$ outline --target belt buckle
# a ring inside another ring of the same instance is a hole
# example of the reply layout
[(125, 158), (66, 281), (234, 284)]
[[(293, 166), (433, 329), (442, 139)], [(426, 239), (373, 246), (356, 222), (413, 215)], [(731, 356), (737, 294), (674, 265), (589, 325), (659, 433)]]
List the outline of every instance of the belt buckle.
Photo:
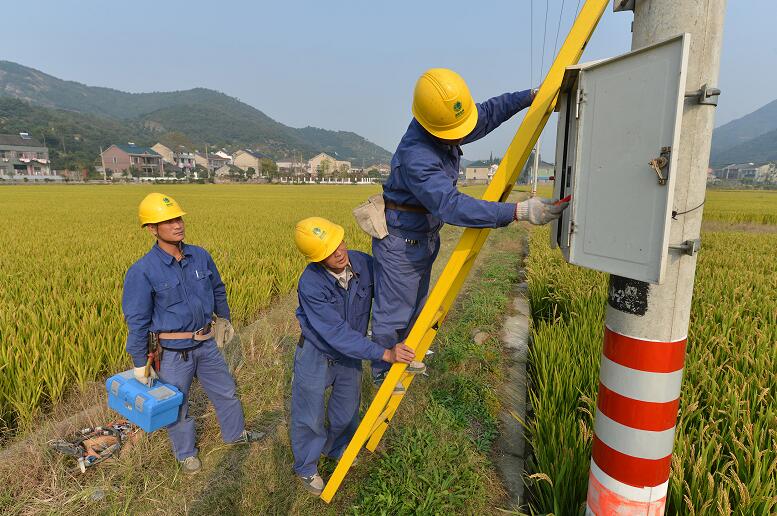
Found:
[(192, 339), (196, 339), (194, 338), (198, 335), (202, 335), (204, 330), (206, 329), (208, 325), (206, 325), (192, 332)]
[(405, 239), (405, 243), (408, 245), (414, 246), (418, 245), (419, 241), (415, 239)]

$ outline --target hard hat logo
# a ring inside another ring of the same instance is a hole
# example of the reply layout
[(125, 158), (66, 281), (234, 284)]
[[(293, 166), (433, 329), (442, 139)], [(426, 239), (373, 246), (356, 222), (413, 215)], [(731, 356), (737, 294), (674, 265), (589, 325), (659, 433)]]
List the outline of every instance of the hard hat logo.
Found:
[(458, 112), (463, 110), (462, 103), (459, 101), (457, 101), (454, 105), (453, 107), (454, 111)]
[(174, 203), (167, 197), (164, 197), (162, 200), (165, 205), (168, 206), (173, 206)]
[(313, 234), (318, 238), (323, 240), (326, 236), (326, 231), (318, 227), (314, 227), (312, 230)]

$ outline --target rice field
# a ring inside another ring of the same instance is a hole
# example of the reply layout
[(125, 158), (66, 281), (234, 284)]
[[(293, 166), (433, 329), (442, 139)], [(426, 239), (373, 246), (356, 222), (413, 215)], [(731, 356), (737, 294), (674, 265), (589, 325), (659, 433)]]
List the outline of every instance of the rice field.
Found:
[(233, 318), (238, 325), (249, 321), (275, 297), (291, 291), (306, 263), (294, 246), (292, 231), (296, 220), (317, 214), (337, 221), (346, 227), (346, 239), (352, 248), (369, 250), (369, 238), (354, 224), (351, 209), (378, 190), (379, 186), (181, 185), (136, 186), (21, 186), (0, 188), (0, 204), (5, 222), (0, 227), (0, 424), (0, 429), (27, 428), (41, 408), (58, 401), (72, 388), (131, 366), (123, 347), (127, 332), (120, 309), (123, 280), (126, 269), (149, 249), (155, 240), (137, 222), (137, 205), (148, 192), (161, 191), (174, 197), (187, 212), (187, 241), (208, 249), (225, 280)]
[[(729, 231), (703, 231), (695, 288), (680, 409), (667, 502), (667, 514), (723, 514), (764, 515), (777, 513), (777, 260), (777, 233), (771, 225), (777, 224), (777, 193), (708, 191), (704, 219), (729, 224)], [(533, 231), (527, 268), (534, 323), (530, 361), (532, 382), (529, 395), (535, 415), (528, 425), (533, 455), (529, 480), (533, 513), (577, 514), (585, 502), (607, 290), (606, 275), (565, 264), (557, 251), (549, 249), (547, 229)], [(737, 224), (752, 224), (749, 231), (735, 230)]]

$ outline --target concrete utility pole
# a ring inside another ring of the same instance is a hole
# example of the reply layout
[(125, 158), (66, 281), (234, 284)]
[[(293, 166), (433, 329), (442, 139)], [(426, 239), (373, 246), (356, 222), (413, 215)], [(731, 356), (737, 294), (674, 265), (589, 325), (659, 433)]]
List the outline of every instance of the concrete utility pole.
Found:
[[(660, 515), (664, 513), (677, 415), (696, 265), (696, 254), (669, 253), (663, 284), (655, 285), (616, 276), (610, 276), (606, 323), (587, 502), (587, 514)], [(717, 87), (723, 24), (726, 0), (635, 0), (632, 50), (665, 40), (680, 33), (691, 33), (686, 92)], [(699, 239), (715, 110), (714, 102), (700, 103), (699, 96), (686, 94), (679, 148), (671, 154), (677, 162), (674, 202), (676, 220), (671, 220), (670, 245)], [(628, 4), (630, 0), (615, 0), (616, 8)]]

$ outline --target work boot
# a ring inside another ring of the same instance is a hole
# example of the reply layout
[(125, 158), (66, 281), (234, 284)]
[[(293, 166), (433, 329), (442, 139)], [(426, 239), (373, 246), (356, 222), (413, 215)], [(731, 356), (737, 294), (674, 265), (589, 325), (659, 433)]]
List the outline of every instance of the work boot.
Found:
[(324, 482), (321, 476), (317, 473), (309, 477), (301, 476), (298, 477), (302, 483), (304, 488), (309, 492), (317, 496), (320, 496), (324, 488)]
[(228, 444), (248, 444), (253, 442), (257, 442), (263, 440), (265, 436), (265, 432), (256, 432), (252, 431), (244, 430), (240, 437), (236, 440)]
[(197, 456), (190, 456), (183, 460), (178, 462), (181, 464), (182, 470), (185, 474), (194, 474), (198, 472), (201, 468), (201, 462)]

